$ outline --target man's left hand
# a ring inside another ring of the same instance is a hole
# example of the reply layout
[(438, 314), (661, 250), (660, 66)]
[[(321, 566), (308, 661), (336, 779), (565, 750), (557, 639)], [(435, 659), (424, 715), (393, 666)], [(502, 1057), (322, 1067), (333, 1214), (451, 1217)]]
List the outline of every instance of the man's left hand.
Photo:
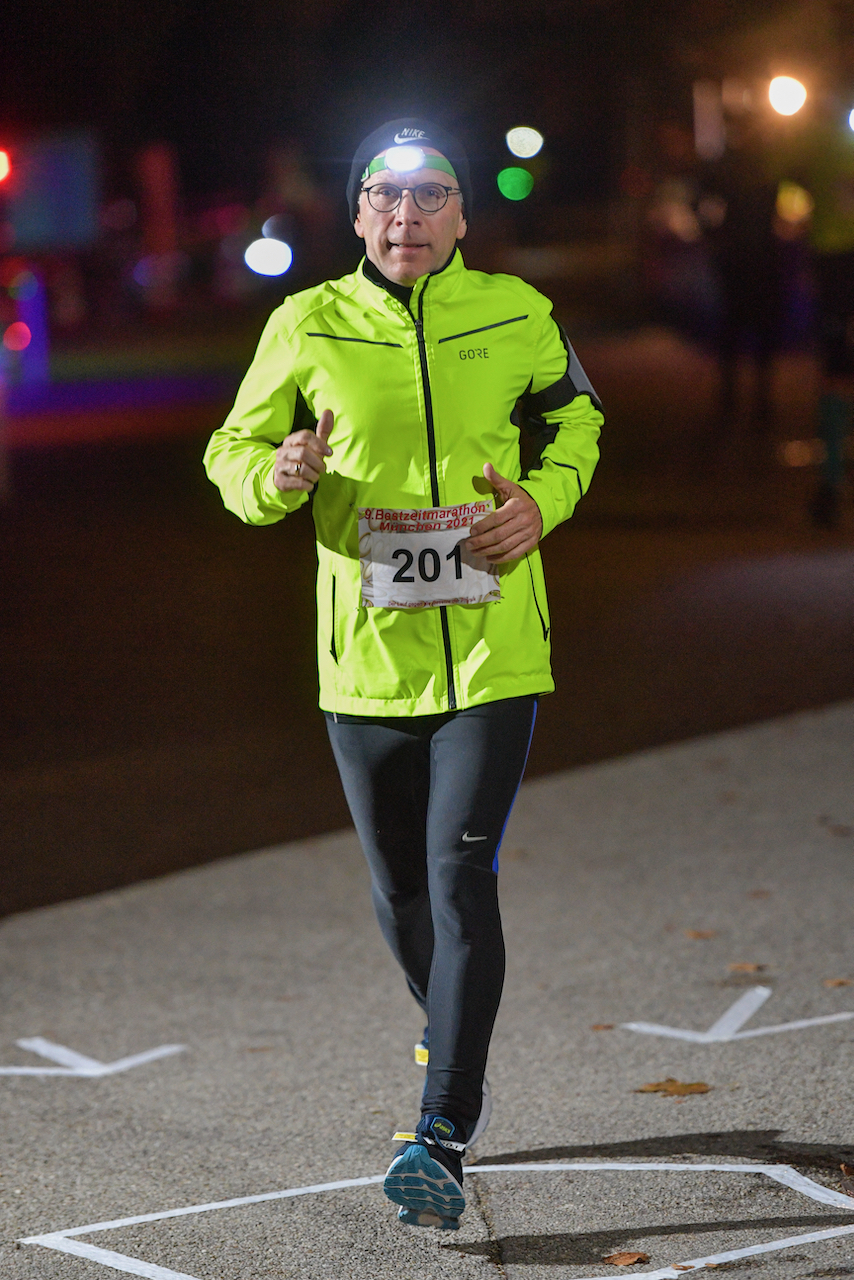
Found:
[(483, 474), (492, 486), (496, 497), (497, 509), (474, 524), (466, 546), (472, 553), (484, 557), (492, 563), (501, 563), (520, 558), (536, 547), (542, 535), (543, 526), (540, 511), (534, 499), (519, 485), (501, 476), (488, 462), (483, 468)]

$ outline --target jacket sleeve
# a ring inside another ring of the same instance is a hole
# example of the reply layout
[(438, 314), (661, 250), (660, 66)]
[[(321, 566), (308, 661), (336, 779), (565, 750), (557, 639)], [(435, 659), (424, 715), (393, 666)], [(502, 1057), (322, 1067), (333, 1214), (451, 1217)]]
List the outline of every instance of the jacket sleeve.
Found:
[(295, 416), (300, 407), (305, 408), (294, 373), (292, 353), (284, 332), (280, 308), (269, 320), (263, 332), (253, 361), (238, 391), (234, 406), (223, 424), (210, 439), (203, 460), (207, 475), (219, 489), (225, 506), (247, 524), (259, 525), (277, 522), (306, 502), (309, 495), (304, 491), (280, 492), (272, 480), (276, 449), (295, 426)]
[(562, 328), (550, 317), (546, 317), (536, 354), (536, 364), (529, 388), (522, 398), (521, 410), (527, 426), (540, 439), (540, 457), (520, 482), (537, 503), (543, 520), (543, 536), (571, 515), (580, 498), (586, 493), (599, 456), (597, 440), (604, 420), (600, 402)]

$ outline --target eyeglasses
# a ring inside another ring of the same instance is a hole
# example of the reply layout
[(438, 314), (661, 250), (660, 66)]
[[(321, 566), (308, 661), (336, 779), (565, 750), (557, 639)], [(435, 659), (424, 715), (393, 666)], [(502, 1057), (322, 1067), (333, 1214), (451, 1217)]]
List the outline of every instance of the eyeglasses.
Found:
[(424, 183), (412, 188), (407, 187), (401, 188), (393, 184), (379, 183), (369, 187), (361, 187), (360, 190), (366, 194), (373, 209), (384, 213), (394, 211), (399, 205), (405, 192), (410, 192), (418, 208), (424, 213), (434, 213), (445, 207), (450, 194), (462, 194), (460, 189), (433, 183)]

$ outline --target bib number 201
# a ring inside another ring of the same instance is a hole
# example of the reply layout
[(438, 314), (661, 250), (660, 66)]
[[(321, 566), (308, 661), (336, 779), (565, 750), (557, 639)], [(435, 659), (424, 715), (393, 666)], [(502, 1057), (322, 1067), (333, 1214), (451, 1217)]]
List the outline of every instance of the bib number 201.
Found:
[[(438, 579), (441, 572), (441, 561), (439, 552), (431, 547), (425, 547), (418, 554), (418, 574), (423, 582), (432, 583)], [(415, 558), (412, 552), (406, 548), (399, 548), (392, 553), (392, 560), (402, 559), (403, 563), (391, 579), (395, 583), (413, 583), (417, 580), (407, 572), (412, 568)], [(460, 544), (458, 542), (445, 557), (445, 561), (455, 561), (455, 579), (459, 581), (462, 577), (462, 557)], [(428, 572), (428, 558), (431, 566)]]
[(359, 508), (359, 550), (361, 574), (361, 605), (390, 609), (420, 609), (451, 605), (465, 605), (489, 603), (500, 599), (500, 583), (496, 567), (467, 549), (471, 526), (494, 509), (491, 500), (478, 500), (450, 507), (422, 509)]

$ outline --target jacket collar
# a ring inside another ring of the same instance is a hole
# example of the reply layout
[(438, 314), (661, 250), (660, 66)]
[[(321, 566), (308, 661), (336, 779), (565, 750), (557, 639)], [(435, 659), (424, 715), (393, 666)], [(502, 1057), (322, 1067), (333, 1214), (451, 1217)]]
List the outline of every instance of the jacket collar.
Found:
[[(408, 305), (411, 312), (415, 314), (420, 296), (429, 282), (429, 295), (431, 302), (448, 298), (457, 289), (466, 270), (460, 249), (456, 248), (448, 263), (437, 272), (420, 277), (412, 287)], [(373, 263), (369, 275), (366, 267), (368, 260), (364, 258), (357, 271), (360, 290), (376, 306), (382, 306), (384, 296), (395, 297), (402, 301), (402, 288), (390, 281), (386, 281)]]

